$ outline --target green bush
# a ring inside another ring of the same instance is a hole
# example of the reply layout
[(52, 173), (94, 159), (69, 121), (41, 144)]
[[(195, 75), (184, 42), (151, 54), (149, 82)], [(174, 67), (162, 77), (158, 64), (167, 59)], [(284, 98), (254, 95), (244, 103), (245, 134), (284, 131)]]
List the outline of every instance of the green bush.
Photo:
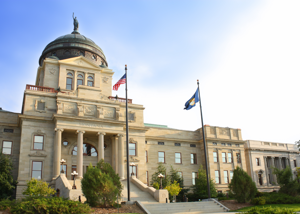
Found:
[(24, 200), (20, 201), (16, 201), (10, 209), (12, 213), (17, 214), (37, 214), (35, 213), (44, 214), (50, 214), (48, 213), (55, 214), (67, 214), (82, 213), (80, 214), (90, 213), (91, 211), (90, 207), (86, 204), (82, 204), (81, 202), (64, 199), (60, 197), (52, 197), (50, 198), (40, 197), (38, 198), (32, 198), (30, 199), (28, 198)]
[(266, 204), (296, 204), (300, 203), (300, 198), (298, 196), (294, 197), (283, 193), (279, 193), (273, 192), (271, 193), (266, 193), (265, 192), (264, 197), (266, 200)]
[(10, 210), (13, 205), (14, 205), (15, 201), (16, 200), (3, 199), (5, 200), (1, 200), (0, 203), (0, 210)]
[(11, 172), (13, 168), (13, 165), (11, 157), (8, 155), (3, 154), (1, 150), (0, 152), (0, 195), (0, 200), (2, 199), (6, 199), (11, 197), (13, 193), (13, 189), (14, 190), (17, 183), (13, 178)]
[(280, 188), (279, 192), (288, 194), (292, 196), (296, 196), (299, 190), (299, 184), (296, 179), (293, 179), (293, 174), (291, 169), (289, 168), (291, 167), (287, 167), (284, 169), (280, 170), (276, 168), (273, 168), (274, 172), (274, 175), (275, 173), (277, 177), (277, 181), (280, 186)]
[(252, 201), (252, 204), (257, 205), (265, 205), (266, 204), (266, 200), (265, 197), (256, 197), (258, 198), (254, 198)]
[(256, 207), (253, 208), (248, 211), (244, 212), (241, 213), (244, 214), (294, 214), (294, 212), (293, 211), (286, 208), (280, 208), (264, 207), (262, 208)]
[(24, 190), (23, 195), (27, 195), (30, 197), (48, 197), (53, 195), (56, 193), (55, 189), (52, 188), (48, 186), (48, 183), (41, 180), (38, 180), (34, 178), (29, 181), (27, 181), (27, 187), (25, 191)]

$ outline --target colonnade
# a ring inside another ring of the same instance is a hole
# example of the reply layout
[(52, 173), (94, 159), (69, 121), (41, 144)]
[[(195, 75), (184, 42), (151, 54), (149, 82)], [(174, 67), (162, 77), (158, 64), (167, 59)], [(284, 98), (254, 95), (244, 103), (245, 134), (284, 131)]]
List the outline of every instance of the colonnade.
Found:
[[(118, 173), (121, 179), (124, 179), (124, 151), (123, 134), (117, 134), (113, 136), (112, 147), (112, 166), (116, 173)], [(54, 146), (54, 150), (53, 173), (53, 177), (55, 178), (60, 175), (60, 167), (61, 153), (62, 137), (62, 133), (65, 129), (55, 128), (56, 133)], [(77, 168), (78, 178), (83, 178), (83, 136), (86, 131), (80, 130), (76, 130), (77, 138)], [(98, 155), (97, 159), (98, 163), (102, 158), (104, 161), (104, 136), (107, 134), (103, 132), (97, 132), (98, 137), (98, 141), (97, 145)]]
[[(277, 179), (275, 174), (273, 168), (277, 168), (278, 165), (278, 169), (281, 170), (284, 168), (285, 168), (290, 165), (289, 163), (289, 159), (285, 157), (278, 157), (274, 157), (264, 156), (265, 174), (267, 185), (272, 185), (272, 184), (276, 185), (277, 183)], [(278, 164), (275, 164), (275, 158), (277, 159), (278, 158)], [(283, 168), (282, 161), (283, 159), (284, 161), (284, 166)]]

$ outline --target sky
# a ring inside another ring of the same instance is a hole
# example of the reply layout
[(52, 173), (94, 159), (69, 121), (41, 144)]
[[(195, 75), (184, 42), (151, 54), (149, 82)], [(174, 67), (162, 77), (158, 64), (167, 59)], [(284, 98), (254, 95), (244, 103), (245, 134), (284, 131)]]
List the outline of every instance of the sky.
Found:
[[(197, 90), (197, 79), (199, 79), (204, 123), (213, 126), (241, 128), (243, 140), (256, 140), (287, 143), (293, 143), (300, 139), (300, 103), (299, 98), (300, 62), (300, 1), (294, 0), (170, 0), (96, 0), (79, 1), (73, 0), (53, 0), (49, 1), (29, 0), (0, 0), (0, 42), (1, 46), (0, 57), (0, 107), (11, 112), (21, 112), (23, 95), (26, 84), (34, 84), (38, 66), (38, 60), (45, 46), (58, 37), (73, 32), (73, 11), (79, 22), (79, 32), (94, 41), (103, 50), (108, 62), (108, 67), (114, 71), (113, 84), (124, 74), (124, 65), (128, 64), (128, 98), (133, 99), (133, 103), (144, 105), (144, 122), (165, 125), (171, 128), (193, 131), (201, 127), (201, 119), (198, 105), (190, 110), (184, 110), (184, 104)], [(125, 87), (121, 86), (118, 92), (112, 92), (120, 97), (125, 97)]]

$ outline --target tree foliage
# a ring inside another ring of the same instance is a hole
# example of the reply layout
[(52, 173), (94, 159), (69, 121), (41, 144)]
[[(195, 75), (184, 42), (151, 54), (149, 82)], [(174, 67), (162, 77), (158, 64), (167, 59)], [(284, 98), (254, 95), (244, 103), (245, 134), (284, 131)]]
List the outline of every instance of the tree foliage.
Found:
[(253, 182), (251, 177), (242, 169), (238, 167), (234, 170), (233, 177), (229, 185), (229, 188), (233, 194), (233, 197), (240, 203), (244, 203), (249, 201), (253, 199), (257, 191), (257, 189), (255, 183)]
[[(170, 177), (171, 176), (167, 175), (166, 167), (161, 163), (159, 163), (157, 169), (153, 175), (152, 173), (152, 178), (151, 183), (154, 187), (157, 186), (157, 185), (158, 183), (160, 188), (160, 178), (158, 176), (160, 173), (164, 175), (164, 178), (162, 178), (162, 185), (163, 189), (170, 184)], [(157, 184), (155, 184), (156, 182)]]
[[(208, 198), (207, 186), (207, 182), (206, 171), (204, 170), (202, 165), (200, 165), (200, 167), (198, 170), (198, 175), (196, 179), (195, 180), (195, 184), (193, 188), (193, 198), (196, 200), (201, 199)], [(217, 196), (217, 192), (215, 187), (215, 183), (211, 178), (210, 181), (210, 189), (211, 197), (213, 198)]]
[(280, 170), (276, 168), (273, 169), (275, 174), (277, 175), (277, 181), (280, 186), (280, 188), (279, 192), (289, 194), (287, 195), (296, 196), (297, 194), (297, 192), (299, 188), (299, 185), (296, 179), (293, 179), (293, 176), (292, 171), (289, 166), (284, 169)]
[(25, 191), (24, 190), (23, 195), (27, 195), (30, 197), (49, 197), (55, 194), (56, 192), (54, 188), (49, 187), (48, 183), (41, 180), (38, 180), (34, 178), (29, 181), (27, 181), (27, 187)]
[(300, 152), (300, 140), (296, 141), (295, 143), (299, 150)]
[(7, 155), (4, 154), (0, 151), (0, 193), (0, 200), (3, 199), (5, 199), (11, 197), (14, 189), (15, 189), (15, 185), (18, 183), (13, 179), (11, 172), (13, 168), (13, 166), (11, 158)]
[(87, 199), (87, 203), (88, 203), (92, 206), (101, 206), (108, 207), (114, 205), (118, 197), (120, 197), (122, 189), (123, 188), (119, 177), (112, 168), (110, 164), (106, 163), (102, 160), (100, 160), (95, 168), (91, 164), (88, 168), (81, 181), (82, 185), (82, 189), (83, 193)]
[(166, 189), (167, 189), (170, 195), (174, 197), (174, 201), (175, 199), (175, 198), (180, 192), (182, 188), (181, 189), (179, 182), (178, 184), (176, 180), (175, 179), (174, 183), (173, 183), (165, 188)]

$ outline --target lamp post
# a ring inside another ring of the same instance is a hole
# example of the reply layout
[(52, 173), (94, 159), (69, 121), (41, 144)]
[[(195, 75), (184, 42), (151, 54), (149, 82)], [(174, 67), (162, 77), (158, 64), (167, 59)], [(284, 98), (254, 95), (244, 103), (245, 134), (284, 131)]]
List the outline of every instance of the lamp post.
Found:
[(130, 163), (131, 168), (132, 166), (132, 171), (131, 176), (135, 175), (134, 174), (133, 168), (136, 164), (132, 162), (133, 163)]
[(72, 187), (72, 189), (76, 189), (75, 180), (75, 176), (79, 175), (78, 174), (76, 171), (72, 171), (74, 172), (70, 174), (73, 176), (74, 183)]
[(61, 173), (63, 173), (64, 175), (63, 165), (66, 161), (63, 159), (60, 161), (61, 165), (61, 169), (62, 167)]
[(160, 179), (160, 189), (164, 189), (162, 187), (162, 178), (165, 176), (160, 173), (158, 176)]

